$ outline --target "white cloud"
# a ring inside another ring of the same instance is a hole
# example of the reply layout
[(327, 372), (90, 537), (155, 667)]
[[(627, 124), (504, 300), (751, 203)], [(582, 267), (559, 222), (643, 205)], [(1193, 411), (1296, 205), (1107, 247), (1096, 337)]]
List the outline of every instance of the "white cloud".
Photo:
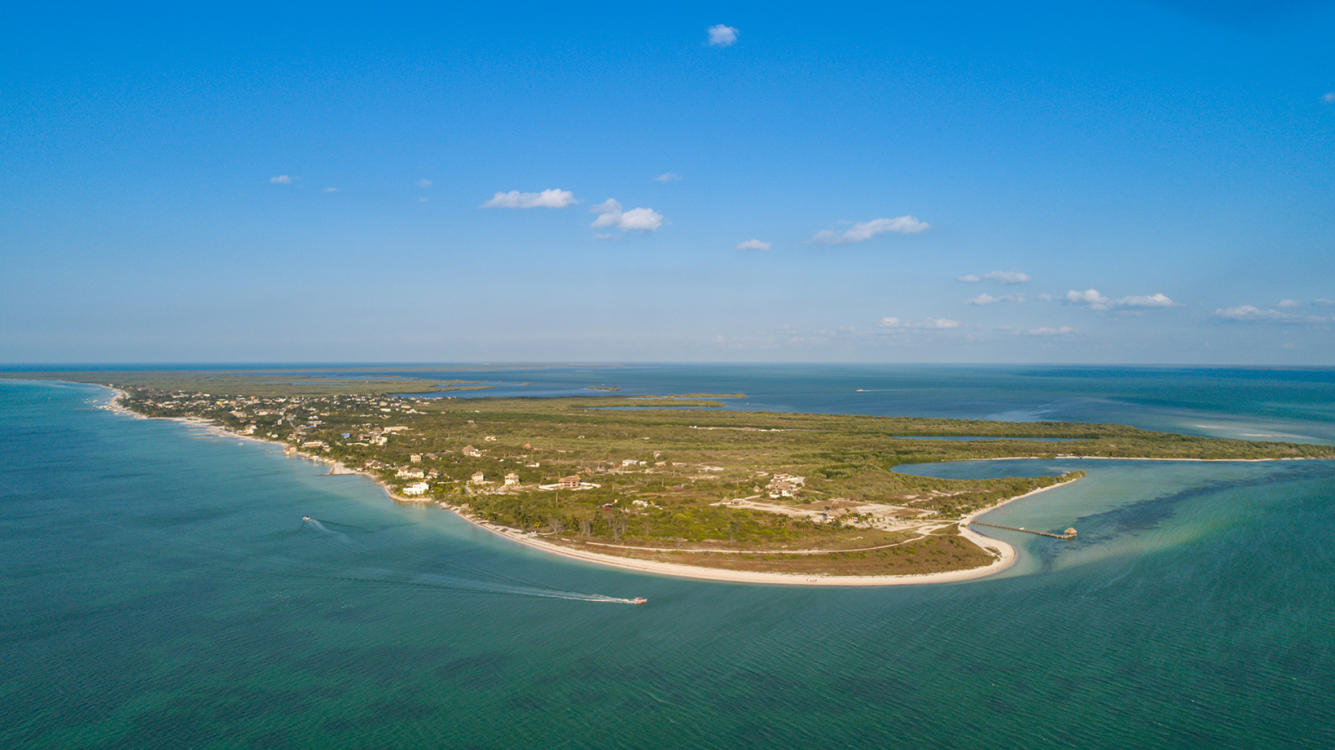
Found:
[(493, 197), (480, 207), (485, 208), (515, 208), (519, 209), (538, 208), (563, 208), (574, 204), (578, 202), (571, 191), (556, 189), (548, 189), (540, 192), (521, 192), (516, 190), (495, 193)]
[(1040, 293), (1037, 298), (1041, 301), (1052, 301), (1053, 297), (1050, 293)]
[(1279, 308), (1295, 308), (1302, 306), (1300, 301), (1292, 299), (1281, 299), (1275, 306)]
[(1025, 283), (1031, 281), (1031, 277), (1025, 273), (1013, 270), (1006, 271), (996, 270), (981, 275), (972, 273), (957, 277), (957, 281), (969, 283), (976, 283), (985, 280), (995, 281), (1001, 284), (1006, 285)]
[(751, 239), (739, 243), (736, 247), (737, 250), (767, 251), (771, 249), (771, 243), (755, 239)]
[(652, 209), (642, 207), (624, 211), (620, 203), (613, 199), (609, 199), (591, 208), (592, 212), (598, 215), (591, 226), (595, 228), (616, 228), (624, 231), (635, 230), (648, 232), (655, 231), (661, 227), (664, 217)]
[(663, 216), (650, 208), (636, 208), (622, 213), (618, 226), (623, 229), (631, 230), (654, 231), (660, 228), (663, 220)]
[(1083, 305), (1094, 310), (1149, 308), (1166, 308), (1180, 305), (1162, 293), (1157, 293), (1150, 295), (1128, 296), (1113, 300), (1103, 295), (1095, 289), (1091, 288), (1083, 291), (1069, 290), (1064, 296), (1064, 301), (1068, 304)]
[(1246, 304), (1233, 307), (1215, 309), (1214, 317), (1224, 320), (1239, 322), (1265, 322), (1283, 324), (1315, 324), (1335, 322), (1335, 318), (1323, 316), (1282, 311), (1272, 308), (1259, 308), (1255, 306)]
[(1155, 293), (1155, 294), (1144, 296), (1129, 296), (1118, 299), (1114, 304), (1116, 307), (1127, 308), (1163, 308), (1179, 306), (1180, 305), (1162, 293)]
[(269, 182), (273, 184), (290, 184), (294, 179), (290, 176), (285, 174), (283, 175), (279, 175), (269, 178)]
[(984, 275), (985, 278), (1007, 285), (1025, 283), (1029, 282), (1031, 278), (1028, 274), (1014, 270), (1006, 271), (1002, 271), (998, 270), (989, 272)]
[(959, 328), (961, 324), (956, 320), (941, 318), (926, 318), (921, 321), (910, 321), (895, 317), (884, 317), (879, 322), (880, 327), (892, 329), (925, 330), (945, 330)]
[(1077, 330), (1070, 326), (1061, 326), (1059, 327), (1039, 327), (1022, 331), (1023, 335), (1032, 336), (1058, 336), (1074, 334)]
[(1312, 301), (1313, 305), (1326, 307), (1327, 306), (1335, 306), (1335, 300), (1330, 299), (1326, 298), (1318, 298)]
[(432, 183), (432, 180), (426, 178), (418, 179), (415, 184), (420, 188), (425, 189), (431, 187)]
[(730, 46), (736, 42), (740, 31), (736, 28), (721, 24), (717, 24), (707, 29), (708, 39), (709, 46), (725, 47)]
[(1064, 301), (1069, 304), (1076, 304), (1088, 306), (1092, 309), (1108, 309), (1111, 301), (1095, 289), (1092, 288), (1084, 291), (1070, 290), (1064, 295)]
[(1325, 102), (1329, 104), (1335, 104), (1335, 91), (1324, 94), (1322, 98)]
[(597, 233), (594, 235), (594, 239), (603, 240), (608, 240), (615, 239), (616, 235), (609, 233)]
[(589, 210), (593, 213), (598, 214), (598, 217), (593, 224), (594, 228), (603, 227), (614, 226), (619, 219), (622, 213), (622, 207), (620, 203), (614, 199), (609, 198), (605, 201), (594, 206)]
[(340, 192), (338, 188), (332, 186), (324, 188), (322, 192), (329, 193), (335, 193)]
[(419, 197), (416, 202), (423, 203), (427, 203), (429, 202), (429, 198), (425, 197)]
[(662, 183), (681, 181), (683, 179), (681, 175), (671, 172), (666, 172), (653, 178), (654, 181)]
[(966, 302), (971, 305), (988, 305), (997, 303), (1012, 302), (1024, 302), (1024, 295), (1010, 295), (994, 296), (986, 293), (982, 293)]
[(930, 225), (910, 215), (892, 218), (880, 218), (869, 221), (856, 223), (846, 230), (840, 231), (827, 229), (817, 232), (809, 242), (832, 245), (855, 243), (865, 241), (879, 234), (890, 232), (903, 234), (918, 233), (928, 229)]
[(1216, 309), (1214, 316), (1225, 319), (1239, 321), (1276, 320), (1286, 317), (1284, 313), (1271, 309), (1262, 309), (1252, 305), (1241, 305), (1231, 308), (1222, 308)]

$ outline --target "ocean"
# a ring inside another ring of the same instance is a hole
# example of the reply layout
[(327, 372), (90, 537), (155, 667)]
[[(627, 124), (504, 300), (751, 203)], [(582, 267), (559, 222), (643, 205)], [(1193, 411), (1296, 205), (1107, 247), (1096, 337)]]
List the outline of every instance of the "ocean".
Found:
[[(864, 589), (791, 588), (679, 580), (608, 569), (546, 555), (483, 532), (441, 510), (397, 505), (368, 480), (283, 456), (277, 447), (216, 436), (178, 422), (135, 419), (103, 410), (107, 392), (92, 386), (0, 380), (0, 747), (775, 747), (1046, 745), (1090, 747), (1335, 746), (1335, 462), (1219, 463), (1106, 461), (969, 462), (909, 467), (943, 477), (1088, 471), (1087, 479), (1002, 507), (982, 520), (1006, 525), (1081, 531), (1073, 542), (996, 531), (1020, 551), (1020, 563), (999, 576), (960, 584)], [(453, 396), (586, 394), (590, 385), (616, 386), (622, 394), (743, 392), (729, 408), (1031, 420), (1107, 421), (1211, 436), (1335, 442), (1335, 371), (1240, 369), (661, 365), (614, 367), (440, 368), (431, 377), (483, 380), (497, 387)], [(329, 376), (329, 371), (292, 367), (293, 379)], [(388, 368), (418, 378), (421, 368)]]

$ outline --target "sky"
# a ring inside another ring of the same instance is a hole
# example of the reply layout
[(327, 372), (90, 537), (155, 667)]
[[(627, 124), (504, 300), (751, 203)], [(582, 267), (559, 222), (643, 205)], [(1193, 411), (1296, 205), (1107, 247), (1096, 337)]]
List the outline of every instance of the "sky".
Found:
[(777, 9), (771, 4), (534, 4), (123, 6), (10, 7), (0, 31), (0, 363), (221, 362), (802, 361), (1335, 365), (1335, 3), (1129, 0), (1117, 4), (877, 3)]

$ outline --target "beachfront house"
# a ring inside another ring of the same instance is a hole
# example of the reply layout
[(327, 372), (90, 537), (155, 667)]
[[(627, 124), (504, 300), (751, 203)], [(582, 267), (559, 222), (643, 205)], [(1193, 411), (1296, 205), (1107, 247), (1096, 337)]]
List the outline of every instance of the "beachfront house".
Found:
[(405, 486), (402, 491), (402, 495), (412, 497), (424, 495), (429, 488), (428, 483), (424, 482), (418, 482)]

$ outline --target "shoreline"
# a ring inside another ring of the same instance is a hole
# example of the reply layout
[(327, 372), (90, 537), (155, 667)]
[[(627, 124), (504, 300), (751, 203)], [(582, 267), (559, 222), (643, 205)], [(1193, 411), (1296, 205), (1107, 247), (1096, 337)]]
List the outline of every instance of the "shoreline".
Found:
[[(735, 570), (634, 558), (576, 549), (537, 538), (536, 534), (503, 527), (471, 516), (456, 507), (432, 498), (409, 498), (397, 494), (379, 478), (329, 458), (304, 452), (284, 442), (236, 433), (200, 417), (160, 417), (199, 428), (216, 436), (267, 444), (282, 448), (285, 457), (297, 457), (330, 466), (328, 475), (360, 475), (370, 480), (393, 501), (406, 504), (434, 504), (474, 526), (511, 542), (554, 555), (613, 568), (669, 577), (730, 583), (839, 587), (878, 587), (963, 582), (992, 576), (1013, 566), (1017, 560), (1016, 548), (1003, 540), (974, 531), (970, 526), (974, 519), (1018, 500), (1076, 482), (1078, 477), (1029, 491), (965, 515), (957, 523), (959, 535), (996, 558), (987, 565), (966, 569), (929, 573), (885, 575), (846, 575), (806, 574)], [(1057, 460), (1204, 461), (1245, 462), (1311, 460), (1304, 458), (1246, 459), (1152, 458), (1090, 457), (1066, 456), (1058, 458), (1017, 456), (968, 460), (998, 461), (1007, 460)], [(127, 394), (119, 388), (98, 384), (100, 388), (111, 391), (113, 395), (101, 408), (138, 419), (159, 419), (134, 412), (119, 403)]]

